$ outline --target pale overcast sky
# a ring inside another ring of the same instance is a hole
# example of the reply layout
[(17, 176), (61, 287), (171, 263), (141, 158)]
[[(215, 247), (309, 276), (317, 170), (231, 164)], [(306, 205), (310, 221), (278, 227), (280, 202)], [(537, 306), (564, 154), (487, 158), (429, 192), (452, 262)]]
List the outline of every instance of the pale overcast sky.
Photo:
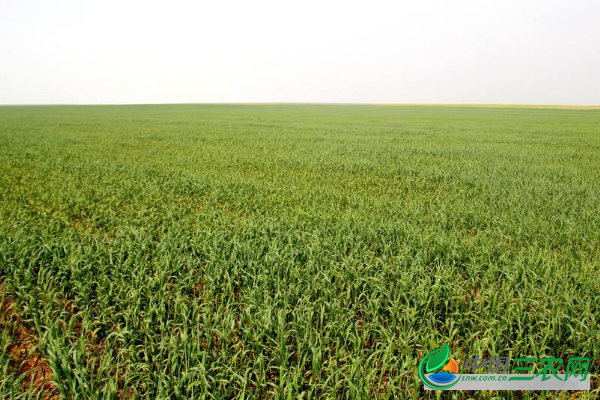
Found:
[(47, 0), (0, 0), (0, 104), (39, 103), (184, 103), (227, 102), (304, 102), (600, 104), (600, 0), (435, 0), (351, 1), (345, 0), (257, 1)]

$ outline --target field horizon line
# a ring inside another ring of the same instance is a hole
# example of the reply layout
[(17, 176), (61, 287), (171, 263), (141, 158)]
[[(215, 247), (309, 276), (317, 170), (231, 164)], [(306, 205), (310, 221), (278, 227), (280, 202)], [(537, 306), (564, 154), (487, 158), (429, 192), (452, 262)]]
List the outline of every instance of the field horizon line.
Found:
[(167, 102), (165, 103), (34, 103), (28, 104), (24, 103), (6, 104), (0, 104), (0, 107), (38, 107), (42, 106), (47, 107), (76, 106), (157, 106), (162, 105), (166, 106), (187, 105), (220, 106), (238, 106), (242, 105), (253, 106), (265, 105), (272, 106), (283, 105), (296, 106), (309, 106), (313, 105), (332, 106), (365, 106), (388, 107), (432, 107), (465, 108), (513, 108), (536, 109), (554, 109), (577, 110), (600, 110), (600, 104), (596, 105), (566, 104), (539, 104), (497, 103), (378, 103), (340, 102), (213, 102)]

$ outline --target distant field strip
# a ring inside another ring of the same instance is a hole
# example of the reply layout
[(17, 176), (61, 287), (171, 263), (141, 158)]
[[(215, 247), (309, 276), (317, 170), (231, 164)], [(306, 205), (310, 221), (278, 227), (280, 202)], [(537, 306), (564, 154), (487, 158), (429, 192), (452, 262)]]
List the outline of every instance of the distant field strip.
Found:
[(478, 108), (505, 108), (528, 109), (551, 109), (574, 110), (579, 110), (586, 111), (584, 110), (595, 111), (600, 110), (600, 105), (546, 105), (524, 104), (480, 104), (456, 103), (422, 104), (417, 103), (413, 104), (377, 104), (382, 106), (405, 107), (409, 107), (413, 106), (420, 107), (455, 107)]
[[(418, 362), (430, 351), (448, 342), (461, 368), (466, 357), (590, 357), (593, 390), (576, 394), (579, 399), (599, 398), (600, 357), (600, 110), (508, 107), (324, 105), (151, 105), (123, 106), (0, 107), (0, 295), (11, 310), (0, 323), (0, 398), (32, 399), (39, 395), (74, 399), (263, 399), (400, 399), (437, 398), (435, 391), (425, 391), (417, 373)], [(455, 399), (509, 397), (507, 393), (454, 392)], [(514, 392), (511, 398), (554, 398), (558, 393)], [(24, 364), (33, 357), (41, 362), (37, 370)], [(15, 356), (15, 349), (26, 349), (32, 354)]]

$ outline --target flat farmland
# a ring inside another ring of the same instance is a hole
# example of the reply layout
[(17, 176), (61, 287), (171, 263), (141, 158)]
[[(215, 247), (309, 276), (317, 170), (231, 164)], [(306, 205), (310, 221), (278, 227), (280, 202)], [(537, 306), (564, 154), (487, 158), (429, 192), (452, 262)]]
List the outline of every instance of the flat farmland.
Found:
[[(422, 356), (448, 342), (457, 361), (473, 356), (591, 358), (592, 391), (578, 394), (578, 398), (597, 398), (600, 367), (600, 109), (566, 108), (327, 105), (149, 105), (143, 106), (0, 106), (0, 398), (297, 399), (435, 398), (443, 394), (424, 391), (416, 370)], [(455, 398), (555, 398), (558, 393), (455, 393)]]

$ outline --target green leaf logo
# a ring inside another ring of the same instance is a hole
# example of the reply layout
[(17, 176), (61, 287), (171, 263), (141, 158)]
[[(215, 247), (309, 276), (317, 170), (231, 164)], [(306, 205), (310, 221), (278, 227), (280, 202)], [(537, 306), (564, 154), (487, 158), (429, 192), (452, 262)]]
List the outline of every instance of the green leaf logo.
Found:
[[(442, 372), (433, 374), (428, 377), (426, 375), (442, 367), (447, 361), (450, 355), (450, 348), (448, 342), (445, 345), (428, 353), (420, 362), (418, 368), (418, 373), (420, 378), (424, 384), (433, 389), (448, 389), (454, 386), (459, 380), (458, 375), (453, 374), (458, 372), (458, 367), (455, 360), (452, 358), (453, 368), (448, 368), (455, 373)], [(448, 380), (439, 381), (435, 379), (435, 375), (441, 375), (446, 379), (448, 374), (452, 379), (448, 381)]]
[(426, 368), (427, 374), (438, 369), (448, 360), (450, 353), (449, 343), (446, 343), (444, 346), (431, 352), (426, 364)]

